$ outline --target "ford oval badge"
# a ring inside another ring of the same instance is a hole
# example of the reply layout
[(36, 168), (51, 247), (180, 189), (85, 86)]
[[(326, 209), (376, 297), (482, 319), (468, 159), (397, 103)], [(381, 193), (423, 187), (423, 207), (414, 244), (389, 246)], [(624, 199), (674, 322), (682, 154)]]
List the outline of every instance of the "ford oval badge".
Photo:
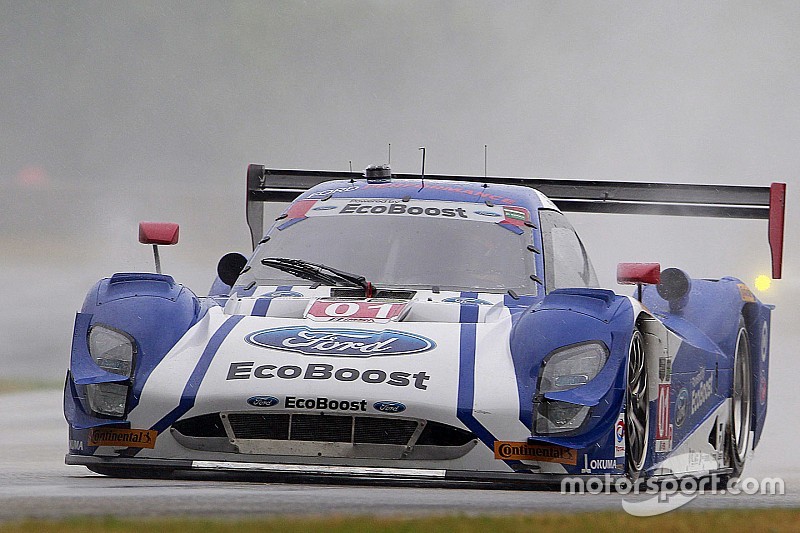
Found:
[(406, 407), (403, 403), (392, 401), (379, 401), (373, 404), (373, 406), (377, 411), (389, 413), (399, 413), (405, 411)]
[(255, 407), (270, 407), (278, 404), (280, 399), (270, 396), (254, 396), (247, 399), (247, 403)]
[(363, 358), (377, 356), (385, 356), (404, 355), (425, 352), (435, 348), (436, 344), (433, 340), (411, 333), (392, 330), (370, 330), (335, 328), (310, 328), (306, 326), (294, 326), (261, 330), (248, 335), (244, 338), (248, 343), (262, 347), (314, 356), (351, 357)]

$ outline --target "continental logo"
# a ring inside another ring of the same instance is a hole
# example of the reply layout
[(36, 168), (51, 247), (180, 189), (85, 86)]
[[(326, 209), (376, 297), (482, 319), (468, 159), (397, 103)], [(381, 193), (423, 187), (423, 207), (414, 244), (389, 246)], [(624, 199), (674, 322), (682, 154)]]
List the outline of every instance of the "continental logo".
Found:
[(118, 446), (138, 448), (154, 448), (158, 433), (156, 430), (126, 429), (96, 428), (89, 431), (89, 446)]
[(534, 445), (523, 442), (495, 441), (494, 446), (495, 459), (504, 460), (525, 460), (551, 462), (563, 464), (576, 465), (577, 461), (577, 455), (575, 450), (563, 447), (551, 445)]

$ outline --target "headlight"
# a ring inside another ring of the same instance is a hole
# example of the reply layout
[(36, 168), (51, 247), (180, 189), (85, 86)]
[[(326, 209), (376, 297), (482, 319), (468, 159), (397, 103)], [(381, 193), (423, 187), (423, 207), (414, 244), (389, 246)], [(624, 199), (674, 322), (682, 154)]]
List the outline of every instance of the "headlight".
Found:
[(555, 352), (544, 361), (540, 379), (539, 388), (540, 393), (568, 390), (587, 383), (597, 376), (607, 360), (608, 353), (604, 345), (596, 342), (591, 342), (570, 346)]
[(589, 407), (561, 401), (547, 400), (542, 396), (548, 392), (565, 391), (585, 384), (595, 378), (607, 361), (608, 352), (604, 344), (597, 342), (589, 342), (569, 346), (553, 353), (545, 359), (540, 375), (538, 393), (534, 401), (535, 422), (534, 432), (538, 434), (551, 434), (572, 432), (579, 429), (589, 414)]
[(87, 385), (87, 395), (90, 409), (97, 414), (113, 417), (124, 417), (126, 409), (127, 397), (129, 387), (125, 384), (111, 383), (103, 383)]
[(133, 340), (123, 332), (103, 325), (95, 325), (90, 329), (88, 341), (90, 354), (97, 365), (109, 372), (130, 378), (132, 373), (134, 352)]
[(135, 347), (133, 339), (123, 332), (103, 325), (93, 325), (89, 332), (88, 339), (89, 353), (99, 367), (108, 372), (119, 375), (128, 380), (124, 383), (104, 383), (87, 385), (87, 397), (90, 409), (95, 413), (104, 416), (122, 418), (126, 415), (127, 400), (133, 368), (135, 352)]
[(545, 399), (538, 404), (536, 411), (535, 432), (539, 434), (551, 434), (571, 432), (579, 429), (587, 417), (589, 410), (588, 406), (577, 405), (565, 402), (548, 400)]

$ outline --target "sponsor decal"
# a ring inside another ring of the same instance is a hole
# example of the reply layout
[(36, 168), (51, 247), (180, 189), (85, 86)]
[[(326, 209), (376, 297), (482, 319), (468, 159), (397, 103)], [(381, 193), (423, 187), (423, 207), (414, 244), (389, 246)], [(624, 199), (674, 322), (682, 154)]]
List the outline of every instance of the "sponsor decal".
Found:
[(84, 442), (80, 440), (70, 439), (69, 442), (69, 449), (72, 451), (83, 451), (84, 449)]
[(314, 356), (352, 357), (363, 358), (377, 356), (406, 355), (428, 351), (436, 347), (435, 342), (420, 335), (392, 330), (375, 331), (352, 329), (315, 329), (304, 326), (295, 326), (263, 330), (252, 333), (245, 337), (246, 342), (262, 347)]
[(595, 459), (589, 460), (588, 455), (584, 454), (584, 467), (581, 469), (581, 473), (591, 473), (596, 470), (613, 470), (618, 467), (616, 458), (614, 459)]
[(492, 217), (498, 217), (502, 216), (501, 214), (496, 212), (490, 211), (474, 211), (475, 214), (483, 216)]
[(704, 453), (692, 450), (688, 450), (690, 451), (685, 455), (688, 455), (688, 469), (691, 471), (695, 471), (700, 470), (703, 463), (703, 459)]
[(269, 407), (277, 405), (279, 403), (279, 399), (275, 397), (271, 396), (254, 396), (247, 399), (247, 403), (252, 406), (257, 407)]
[(692, 387), (698, 387), (705, 377), (706, 369), (704, 365), (699, 367), (699, 368), (691, 379), (691, 383)]
[(616, 468), (616, 461), (613, 459), (594, 459), (589, 462), (590, 469), (594, 470), (601, 469), (599, 470), (608, 469), (612, 469)]
[(667, 357), (659, 358), (659, 379), (661, 383), (671, 383), (671, 360)]
[(378, 203), (399, 203), (404, 201), (400, 198), (348, 198), (346, 201), (349, 203), (369, 203), (373, 204)]
[(350, 411), (367, 411), (367, 400), (354, 401), (330, 399), (325, 397), (307, 398), (299, 398), (292, 396), (287, 396), (285, 400), (285, 407), (289, 409), (329, 410)]
[(317, 202), (317, 200), (304, 199), (306, 200), (298, 200), (291, 204), (285, 213), (288, 220), (295, 220), (305, 218), (308, 212)]
[(407, 303), (389, 302), (377, 303), (365, 301), (343, 301), (317, 300), (311, 304), (305, 316), (316, 321), (350, 321), (373, 322), (384, 322), (397, 321), (407, 308)]
[(767, 385), (767, 381), (764, 375), (760, 375), (759, 394), (759, 403), (762, 405), (766, 403), (768, 390)]
[(672, 442), (671, 438), (667, 439), (656, 440), (654, 450), (658, 453), (666, 453), (672, 451)]
[(425, 390), (430, 376), (424, 371), (414, 373), (398, 371), (388, 372), (378, 369), (370, 369), (362, 371), (352, 368), (337, 368), (329, 364), (309, 364), (305, 368), (295, 365), (284, 365), (279, 367), (272, 364), (256, 365), (254, 361), (231, 362), (226, 380), (273, 379), (333, 380), (344, 382), (350, 382), (359, 381), (370, 384), (379, 384), (384, 383), (391, 386), (404, 387), (413, 385), (416, 389)]
[(339, 207), (335, 205), (325, 205), (323, 206), (315, 207), (311, 210), (316, 211), (323, 211), (336, 209)]
[(398, 413), (402, 412), (406, 410), (406, 406), (402, 403), (393, 401), (378, 401), (373, 404), (373, 408), (378, 411), (382, 412), (391, 413)]
[(266, 298), (270, 298), (293, 297), (303, 297), (303, 294), (295, 291), (272, 291), (274, 292), (269, 292), (262, 295), (259, 297)]
[(713, 392), (713, 381), (714, 377), (711, 373), (705, 381), (701, 381), (697, 387), (691, 392), (691, 414), (694, 414), (711, 396)]
[(495, 459), (504, 460), (520, 460), (539, 461), (573, 465), (577, 464), (577, 455), (575, 450), (568, 448), (554, 445), (538, 444), (531, 444), (524, 442), (500, 441), (494, 441), (494, 448)]
[(348, 202), (339, 212), (339, 214), (378, 214), (422, 216), (453, 218), (469, 218), (464, 207), (459, 207), (455, 208), (449, 207), (438, 207), (430, 206), (426, 207), (414, 205), (407, 205), (400, 203), (387, 204), (372, 202), (368, 203)]
[(656, 442), (655, 444), (656, 452), (666, 452), (672, 450), (672, 425), (670, 422), (670, 408), (669, 404), (670, 394), (670, 384), (659, 384), (658, 389), (657, 423), (656, 428)]
[(762, 323), (761, 335), (760, 352), (761, 361), (762, 363), (766, 362), (767, 357), (768, 353), (769, 333), (767, 323), (766, 321)]
[(318, 191), (312, 193), (308, 195), (309, 197), (322, 196), (327, 196), (342, 192), (346, 192), (358, 190), (360, 186), (354, 185), (349, 186), (337, 188)]
[(615, 459), (625, 457), (625, 426), (623, 414), (620, 414), (615, 425), (614, 435)]
[(680, 427), (682, 426), (686, 419), (688, 414), (689, 400), (689, 394), (687, 388), (682, 388), (677, 395), (675, 406), (675, 426)]
[(529, 220), (529, 214), (526, 208), (515, 206), (503, 206), (503, 212), (505, 219), (501, 222), (516, 225), (522, 225)]
[[(470, 189), (455, 185), (439, 183), (432, 183), (425, 186), (426, 189), (438, 190), (460, 194), (472, 197), (479, 197), (481, 201), (490, 200), (496, 203), (511, 204), (515, 202), (514, 199), (490, 193), (482, 188), (478, 190)], [(395, 182), (376, 184), (368, 184), (363, 189), (396, 189), (419, 188), (419, 182), (405, 182), (395, 181)]]
[(669, 437), (668, 431), (669, 417), (669, 402), (670, 384), (660, 384), (658, 388), (657, 430), (656, 435), (656, 439), (664, 439)]
[(442, 300), (442, 302), (452, 303), (456, 303), (464, 305), (492, 305), (491, 302), (481, 299), (477, 298), (461, 297), (449, 297)]
[(748, 287), (744, 284), (739, 283), (741, 284), (737, 284), (740, 294), (742, 300), (746, 302), (752, 302), (750, 303), (757, 301), (754, 295)]
[(88, 438), (88, 442), (89, 446), (113, 446), (139, 448), (154, 448), (158, 432), (155, 430), (133, 429), (101, 428), (94, 428), (89, 431)]

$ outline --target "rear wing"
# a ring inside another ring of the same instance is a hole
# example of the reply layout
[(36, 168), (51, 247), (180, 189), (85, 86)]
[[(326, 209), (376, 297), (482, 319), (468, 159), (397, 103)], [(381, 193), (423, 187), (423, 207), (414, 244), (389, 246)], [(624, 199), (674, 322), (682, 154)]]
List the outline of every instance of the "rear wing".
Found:
[[(428, 179), (516, 185), (534, 188), (543, 193), (564, 212), (639, 214), (752, 219), (768, 219), (768, 241), (771, 249), (773, 278), (781, 279), (782, 268), (786, 183), (773, 183), (769, 186), (708, 185), (610, 181), (588, 181), (584, 180), (462, 176), (425, 174)], [(247, 173), (247, 219), (254, 248), (264, 235), (263, 202), (290, 202), (306, 190), (326, 181), (363, 179), (363, 173), (357, 172), (318, 171), (268, 169), (261, 165), (249, 165)], [(396, 179), (419, 179), (419, 174), (392, 174)]]

